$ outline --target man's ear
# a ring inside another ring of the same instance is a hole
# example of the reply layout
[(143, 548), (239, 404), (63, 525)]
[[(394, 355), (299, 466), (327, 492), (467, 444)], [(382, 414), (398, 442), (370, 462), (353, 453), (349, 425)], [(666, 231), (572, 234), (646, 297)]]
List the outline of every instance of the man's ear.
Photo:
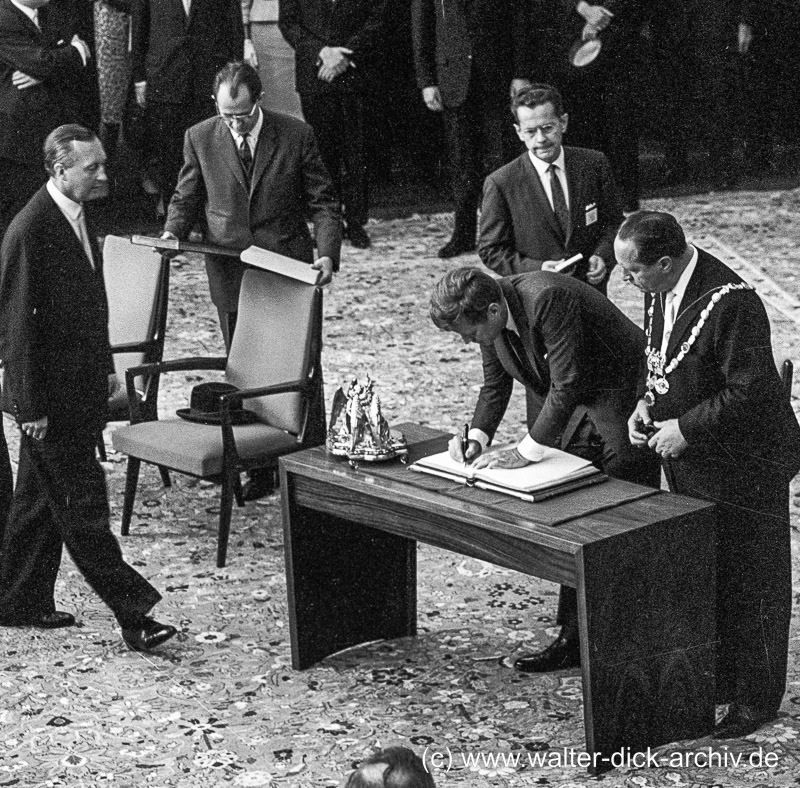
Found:
[(568, 126), (569, 118), (568, 113), (564, 113), (560, 119), (562, 126), (562, 134), (566, 132)]
[(673, 269), (674, 262), (671, 256), (666, 255), (658, 260), (658, 264), (664, 273), (668, 273)]

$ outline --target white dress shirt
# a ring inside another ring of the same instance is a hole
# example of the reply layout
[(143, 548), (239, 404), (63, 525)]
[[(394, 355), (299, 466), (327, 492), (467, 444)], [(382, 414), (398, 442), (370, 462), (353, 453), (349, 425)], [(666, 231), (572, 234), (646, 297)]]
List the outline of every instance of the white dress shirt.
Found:
[[(263, 126), (264, 118), (263, 112), (260, 106), (257, 109), (258, 115), (258, 119), (252, 130), (248, 132), (248, 136), (247, 141), (254, 161), (255, 159), (255, 152), (259, 135)], [(227, 126), (234, 140), (237, 151), (240, 149), (240, 144), (243, 134), (236, 132), (231, 126)]]
[(51, 178), (46, 185), (48, 192), (61, 212), (67, 219), (81, 244), (92, 267), (96, 268), (85, 220), (82, 204), (75, 202), (61, 192)]
[[(662, 355), (666, 354), (666, 350), (675, 320), (680, 313), (680, 309), (686, 288), (696, 268), (698, 257), (698, 252), (696, 248), (692, 246), (693, 253), (690, 260), (674, 287), (671, 290), (664, 292), (665, 320), (662, 336), (661, 351)], [(666, 313), (666, 305), (671, 294), (672, 298), (672, 315), (673, 319), (669, 323)]]
[[(554, 207), (549, 169), (551, 164), (536, 157), (533, 153), (529, 151), (528, 155), (536, 170), (550, 205), (551, 209), (555, 210)], [(567, 207), (570, 208), (571, 204), (565, 169), (565, 161), (564, 150), (562, 146), (559, 156), (553, 163), (558, 168), (556, 172), (562, 187)]]

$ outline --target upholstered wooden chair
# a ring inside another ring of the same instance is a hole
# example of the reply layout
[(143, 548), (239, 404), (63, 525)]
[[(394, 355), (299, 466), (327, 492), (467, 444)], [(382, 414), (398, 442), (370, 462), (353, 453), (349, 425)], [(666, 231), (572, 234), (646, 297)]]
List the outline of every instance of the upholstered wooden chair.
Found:
[[(121, 534), (128, 534), (141, 461), (158, 465), (192, 476), (218, 481), (222, 484), (216, 566), (225, 566), (233, 499), (241, 506), (240, 472), (256, 468), (275, 468), (281, 455), (324, 442), (325, 428), (320, 358), (322, 309), (322, 289), (269, 271), (251, 269), (245, 272), (240, 297), (236, 330), (228, 358), (200, 358), (169, 361), (127, 369), (126, 383), (133, 416), (131, 425), (113, 433), (114, 448), (128, 455), (127, 475)], [(156, 414), (139, 412), (133, 383), (137, 376), (191, 370), (224, 370), (224, 380), (240, 390), (221, 397), (222, 424), (203, 424), (178, 418), (157, 419)], [(240, 402), (257, 415), (256, 423), (232, 425), (231, 405)]]
[[(103, 271), (109, 307), (109, 332), (116, 375), (122, 382), (129, 367), (162, 360), (169, 293), (169, 260), (153, 253), (152, 248), (132, 244), (129, 239), (107, 234), (103, 247)], [(140, 407), (145, 413), (155, 413), (159, 379), (158, 374), (137, 379), (135, 388)], [(127, 393), (123, 389), (109, 399), (107, 421), (128, 421), (130, 416)], [(104, 443), (101, 435), (97, 445), (102, 460), (106, 460)], [(168, 472), (162, 469), (162, 479), (166, 487), (170, 484)]]

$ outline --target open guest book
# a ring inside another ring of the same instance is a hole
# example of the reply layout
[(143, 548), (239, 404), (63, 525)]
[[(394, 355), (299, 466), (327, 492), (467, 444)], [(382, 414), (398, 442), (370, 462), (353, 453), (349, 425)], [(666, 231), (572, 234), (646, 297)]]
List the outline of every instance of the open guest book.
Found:
[[(408, 466), (410, 470), (437, 475), (460, 483), (506, 494), (528, 501), (535, 502), (606, 480), (606, 476), (588, 461), (557, 449), (547, 447), (541, 461), (517, 469), (477, 469), (452, 459), (447, 451), (425, 457)], [(515, 443), (490, 448), (487, 453), (514, 447)]]

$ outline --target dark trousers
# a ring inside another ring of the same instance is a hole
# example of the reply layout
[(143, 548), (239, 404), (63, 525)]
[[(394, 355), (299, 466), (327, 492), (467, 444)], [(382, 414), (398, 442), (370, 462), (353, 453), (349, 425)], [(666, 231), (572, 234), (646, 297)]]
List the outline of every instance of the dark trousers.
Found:
[(41, 162), (25, 163), (0, 158), (0, 224), (0, 243), (12, 220), (20, 210), (24, 207), (34, 194), (48, 179)]
[(13, 477), (7, 444), (4, 433), (2, 414), (0, 414), (0, 552), (1, 550), (13, 493)]
[(147, 165), (148, 172), (158, 188), (166, 209), (174, 191), (183, 162), (183, 147), (185, 131), (192, 126), (215, 114), (214, 104), (210, 96), (211, 90), (209, 86), (209, 100), (201, 102), (188, 102), (184, 104), (174, 104), (157, 102), (148, 100), (145, 111), (148, 138)]
[(717, 702), (724, 703), (735, 701), (751, 708), (756, 717), (771, 718), (777, 713), (785, 690), (792, 597), (789, 498), (789, 481), (769, 466), (747, 468), (723, 465), (717, 461), (674, 461), (670, 462), (672, 474), (671, 487), (673, 491), (717, 503), (717, 672)]
[(108, 498), (104, 473), (96, 458), (94, 437), (89, 434), (40, 441), (21, 435), (19, 469), (0, 561), (0, 621), (11, 623), (55, 610), (54, 589), (64, 544), (81, 573), (100, 598), (109, 606), (122, 627), (134, 626), (162, 597), (157, 590), (124, 560), (118, 542), (110, 530)]
[[(654, 488), (660, 487), (660, 460), (654, 452), (631, 445), (627, 429), (627, 417), (619, 415), (633, 412), (636, 397), (619, 389), (605, 394), (601, 406), (596, 402), (578, 409), (562, 439), (561, 446), (563, 450), (589, 460), (611, 477)], [(564, 628), (564, 634), (572, 638), (578, 638), (578, 609), (576, 588), (561, 585), (556, 622)], [(530, 390), (526, 388), (529, 428), (535, 420), (541, 408), (541, 399)]]
[(453, 197), (455, 204), (454, 234), (465, 240), (474, 241), (477, 228), (477, 214), (484, 179), (489, 174), (505, 164), (508, 159), (504, 127), (510, 125), (512, 120), (506, 106), (505, 86), (500, 88), (491, 95), (485, 95), (483, 91), (470, 89), (465, 102), (460, 107), (444, 109), (444, 123)]
[(342, 206), (344, 219), (347, 225), (365, 225), (368, 219), (369, 201), (367, 159), (365, 98), (358, 93), (330, 92), (305, 94), (300, 95), (302, 111), (305, 119), (313, 128), (322, 159), (332, 179)]

